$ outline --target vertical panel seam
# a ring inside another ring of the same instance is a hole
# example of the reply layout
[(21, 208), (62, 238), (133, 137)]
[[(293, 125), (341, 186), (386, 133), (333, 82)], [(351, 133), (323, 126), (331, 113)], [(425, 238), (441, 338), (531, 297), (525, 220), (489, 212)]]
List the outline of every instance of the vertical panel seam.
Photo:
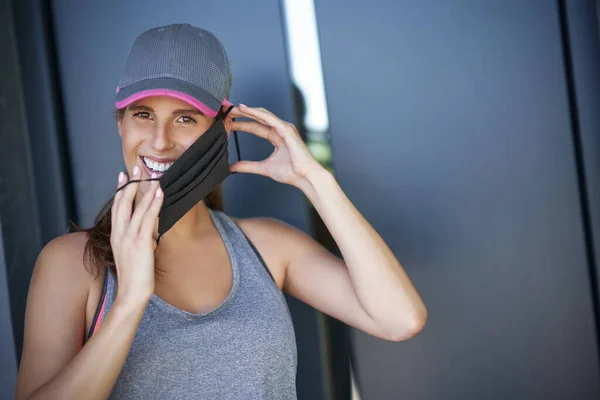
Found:
[(578, 184), (582, 223), (587, 260), (594, 314), (597, 355), (600, 361), (600, 334), (599, 330), (600, 316), (599, 308), (600, 304), (597, 284), (598, 280), (594, 247), (594, 240), (589, 201), (589, 193), (586, 180), (583, 147), (581, 135), (580, 119), (577, 100), (573, 66), (573, 57), (570, 40), (566, 0), (557, 0), (563, 56), (569, 113)]
[(66, 129), (66, 119), (64, 107), (64, 101), (61, 78), (57, 53), (58, 49), (55, 30), (55, 18), (50, 0), (46, 0), (39, 3), (41, 8), (42, 30), (45, 35), (44, 51), (48, 61), (49, 77), (51, 88), (52, 100), (51, 105), (55, 122), (56, 140), (58, 152), (59, 172), (63, 182), (64, 204), (67, 216), (72, 221), (78, 221), (73, 180), (74, 180), (70, 154)]

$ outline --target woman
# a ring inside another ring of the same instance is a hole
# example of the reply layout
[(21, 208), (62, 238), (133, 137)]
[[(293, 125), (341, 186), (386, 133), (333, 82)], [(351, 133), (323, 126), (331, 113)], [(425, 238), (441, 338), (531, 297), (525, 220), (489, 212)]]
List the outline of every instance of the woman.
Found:
[[(232, 105), (227, 100), (231, 84), (229, 61), (221, 44), (210, 32), (185, 24), (153, 28), (138, 37), (131, 48), (117, 92), (117, 121), (127, 173), (120, 173), (113, 203), (99, 215), (95, 227), (54, 239), (41, 251), (32, 277), (27, 306), (24, 344), (17, 388), (17, 399), (76, 398), (95, 399), (112, 398), (295, 399), (296, 343), (284, 291), (315, 308), (373, 336), (392, 341), (406, 340), (424, 328), (426, 309), (397, 259), (379, 236), (346, 197), (332, 175), (313, 159), (294, 126), (263, 109)], [(240, 161), (231, 166), (231, 172), (259, 174), (301, 189), (319, 212), (344, 256), (342, 262), (305, 234), (278, 221), (264, 218), (233, 219), (217, 209), (218, 185), (228, 174), (226, 140), (231, 130), (247, 131), (271, 142), (276, 151), (263, 162)]]

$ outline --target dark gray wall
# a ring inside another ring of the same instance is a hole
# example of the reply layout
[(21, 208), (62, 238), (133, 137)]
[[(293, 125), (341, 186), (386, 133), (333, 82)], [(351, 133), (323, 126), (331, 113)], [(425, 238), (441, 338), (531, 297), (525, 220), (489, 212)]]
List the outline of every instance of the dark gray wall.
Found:
[(2, 234), (2, 225), (0, 220), (0, 371), (3, 371), (0, 375), (0, 396), (3, 398), (13, 398), (15, 389), (17, 370), (16, 354), (14, 344), (8, 290), (8, 283), (6, 277), (6, 267), (4, 255), (4, 248)]
[(61, 89), (57, 80), (56, 60), (50, 16), (48, 10), (48, 2), (33, 0), (12, 1), (22, 86), (25, 109), (28, 111), (27, 128), (30, 139), (29, 148), (33, 170), (33, 183), (36, 189), (37, 212), (42, 246), (53, 238), (66, 232), (70, 221), (74, 220), (73, 196), (71, 188), (68, 153), (66, 154), (66, 133), (63, 127)]
[(53, 238), (66, 232), (69, 222), (73, 220), (72, 196), (67, 167), (68, 159), (64, 150), (64, 130), (61, 125), (60, 94), (54, 74), (56, 73), (51, 30), (48, 24), (49, 17), (46, 7), (47, 3), (33, 0), (9, 1), (13, 9), (2, 16), (12, 19), (13, 23), (3, 25), (3, 29), (13, 29), (10, 38), (4, 36), (15, 46), (14, 55), (10, 54), (7, 59), (15, 59), (2, 65), (14, 71), (15, 75), (6, 82), (17, 92), (8, 98), (19, 100), (5, 103), (12, 110), (4, 118), (12, 126), (5, 132), (12, 140), (13, 145), (4, 147), (6, 154), (2, 159), (6, 166), (6, 180), (13, 187), (8, 191), (12, 204), (0, 211), (4, 214), (8, 233), (5, 246), (7, 250), (9, 279), (8, 284), (11, 294), (11, 301), (17, 358), (21, 355), (25, 306), (29, 283), (35, 260), (42, 247)]
[[(123, 169), (122, 154), (113, 115), (115, 90), (129, 47), (137, 35), (150, 27), (179, 22), (187, 22), (211, 30), (223, 41), (231, 60), (233, 77), (232, 102), (265, 107), (286, 120), (292, 119), (291, 90), (287, 71), (278, 0), (255, 2), (237, 1), (228, 3), (187, 1), (178, 1), (176, 8), (173, 3), (161, 1), (108, 1), (91, 3), (72, 0), (53, 1), (60, 71), (77, 210), (80, 223), (88, 226), (114, 189), (118, 172)], [(303, 230), (308, 230), (304, 199), (299, 191), (261, 177), (240, 174), (229, 177), (225, 185), (225, 206), (228, 213), (240, 217), (265, 215), (281, 219)], [(314, 310), (294, 299), (288, 298), (296, 330), (299, 357), (298, 378), (298, 395), (300, 399), (322, 399), (323, 389), (316, 314)], [(242, 158), (255, 160), (267, 157), (273, 149), (269, 142), (240, 133)]]
[[(0, 319), (3, 328), (12, 326), (17, 351), (12, 351), (10, 356), (15, 357), (19, 352), (22, 340), (26, 299), (32, 270), (41, 245), (36, 193), (34, 185), (34, 170), (29, 148), (31, 139), (28, 133), (27, 111), (25, 107), (22, 90), (20, 61), (17, 51), (18, 46), (16, 38), (11, 2), (6, 0), (0, 0), (0, 54), (2, 58), (0, 65), (0, 216), (2, 220), (1, 228), (4, 239), (4, 258), (6, 271), (2, 270), (6, 277), (10, 302), (10, 314), (4, 314)], [(7, 337), (4, 330), (0, 335), (0, 341), (6, 341), (6, 347), (12, 346), (12, 337)], [(14, 325), (3, 318), (9, 315), (14, 318)], [(0, 296), (3, 292), (4, 286), (0, 281)]]
[[(316, 1), (332, 135), (335, 170), (342, 187), (397, 254), (429, 307), (429, 319), (425, 332), (405, 343), (389, 343), (352, 331), (354, 360), (363, 399), (466, 399), (599, 398), (600, 388), (585, 231), (587, 224), (590, 255), (597, 260), (600, 236), (600, 145), (597, 137), (600, 82), (597, 77), (600, 67), (597, 25), (592, 0), (565, 3), (572, 60), (573, 92), (568, 89), (557, 2), (416, 1)], [(11, 330), (3, 295), (2, 258), (6, 260), (17, 349), (22, 338), (22, 319), (30, 273), (41, 243), (61, 232), (70, 213), (68, 194), (70, 176), (62, 176), (60, 135), (56, 91), (64, 93), (67, 131), (79, 222), (87, 226), (113, 189), (115, 177), (122, 165), (119, 141), (112, 116), (114, 91), (127, 49), (136, 34), (149, 27), (173, 22), (188, 22), (206, 27), (223, 39), (232, 59), (234, 76), (232, 101), (265, 106), (288, 121), (292, 116), (278, 1), (217, 3), (177, 2), (177, 8), (160, 1), (84, 3), (71, 0), (53, 1), (62, 85), (54, 85), (41, 38), (39, 2), (15, 2), (16, 29), (12, 25), (6, 1), (0, 1), (3, 62), (0, 66), (0, 121), (2, 133), (0, 199), (5, 255), (0, 242), (0, 324)], [(270, 215), (307, 230), (302, 196), (295, 190), (255, 176), (236, 175), (226, 182), (226, 207), (234, 216)], [(299, 349), (298, 398), (322, 399), (321, 366), (315, 312), (290, 298)], [(11, 363), (11, 334), (2, 331), (0, 397), (10, 398), (16, 368)], [(269, 154), (270, 146), (253, 137), (242, 136), (242, 157), (256, 160)], [(578, 177), (577, 162), (585, 168)], [(30, 117), (25, 124), (24, 109)]]
[(353, 331), (353, 345), (358, 378), (364, 399), (594, 399), (600, 397), (599, 374), (593, 312), (569, 110), (557, 4), (549, 1), (384, 1), (316, 1), (331, 127), (334, 169), (343, 189), (389, 244), (410, 275), (429, 309), (428, 325), (419, 336), (405, 343), (390, 343)]
[[(573, 117), (577, 119), (575, 129), (579, 130), (581, 164), (583, 168), (584, 190), (584, 205), (587, 209), (587, 220), (589, 224), (592, 256), (597, 264), (600, 259), (600, 134), (600, 74), (600, 35), (598, 27), (597, 0), (567, 1), (563, 0), (565, 4), (565, 14), (568, 30), (569, 48), (573, 82), (573, 94), (572, 98), (574, 108)], [(596, 290), (600, 285), (600, 276), (596, 267)]]

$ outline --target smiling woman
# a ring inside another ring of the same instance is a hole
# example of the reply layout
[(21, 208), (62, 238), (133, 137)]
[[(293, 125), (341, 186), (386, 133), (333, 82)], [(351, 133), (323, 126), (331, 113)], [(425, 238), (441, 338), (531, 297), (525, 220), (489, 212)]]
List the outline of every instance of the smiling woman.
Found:
[[(150, 29), (138, 36), (129, 53), (116, 95), (117, 121), (126, 171), (120, 173), (112, 202), (102, 210), (92, 228), (57, 238), (44, 248), (36, 264), (28, 298), (25, 337), (17, 390), (17, 399), (58, 398), (126, 398), (295, 399), (297, 358), (294, 331), (284, 292), (349, 325), (380, 338), (395, 341), (408, 339), (423, 329), (427, 311), (399, 262), (378, 234), (348, 200), (334, 178), (311, 155), (294, 126), (262, 108), (234, 107), (227, 99), (231, 85), (229, 62), (221, 42), (209, 32), (183, 23)], [(219, 196), (219, 185), (232, 172), (258, 174), (302, 190), (320, 214), (345, 259), (335, 257), (307, 235), (279, 221), (265, 218), (235, 219), (218, 210), (214, 198)], [(231, 130), (245, 131), (269, 141), (275, 149), (270, 157), (260, 162), (239, 161), (229, 166), (227, 144)]]
[[(150, 179), (152, 174), (159, 178), (198, 138), (202, 136), (216, 120), (195, 109), (189, 109), (189, 105), (183, 101), (166, 96), (153, 96), (138, 101), (126, 107), (126, 111), (118, 122), (119, 134), (122, 139), (122, 147), (126, 167), (130, 172), (136, 164), (142, 169), (140, 179)], [(149, 182), (142, 182), (138, 196), (146, 191)]]

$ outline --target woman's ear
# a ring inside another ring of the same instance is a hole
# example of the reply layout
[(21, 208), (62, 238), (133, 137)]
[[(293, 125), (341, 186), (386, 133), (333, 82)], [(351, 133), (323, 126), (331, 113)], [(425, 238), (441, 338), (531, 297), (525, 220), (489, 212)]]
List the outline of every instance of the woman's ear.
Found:
[[(233, 118), (233, 117), (228, 114), (224, 119), (224, 126), (228, 136), (228, 138), (232, 130)], [(222, 105), (221, 112), (225, 113), (231, 106), (227, 107)]]
[(226, 130), (228, 136), (229, 136), (232, 130), (233, 118), (234, 117), (227, 116), (224, 121), (225, 130)]

